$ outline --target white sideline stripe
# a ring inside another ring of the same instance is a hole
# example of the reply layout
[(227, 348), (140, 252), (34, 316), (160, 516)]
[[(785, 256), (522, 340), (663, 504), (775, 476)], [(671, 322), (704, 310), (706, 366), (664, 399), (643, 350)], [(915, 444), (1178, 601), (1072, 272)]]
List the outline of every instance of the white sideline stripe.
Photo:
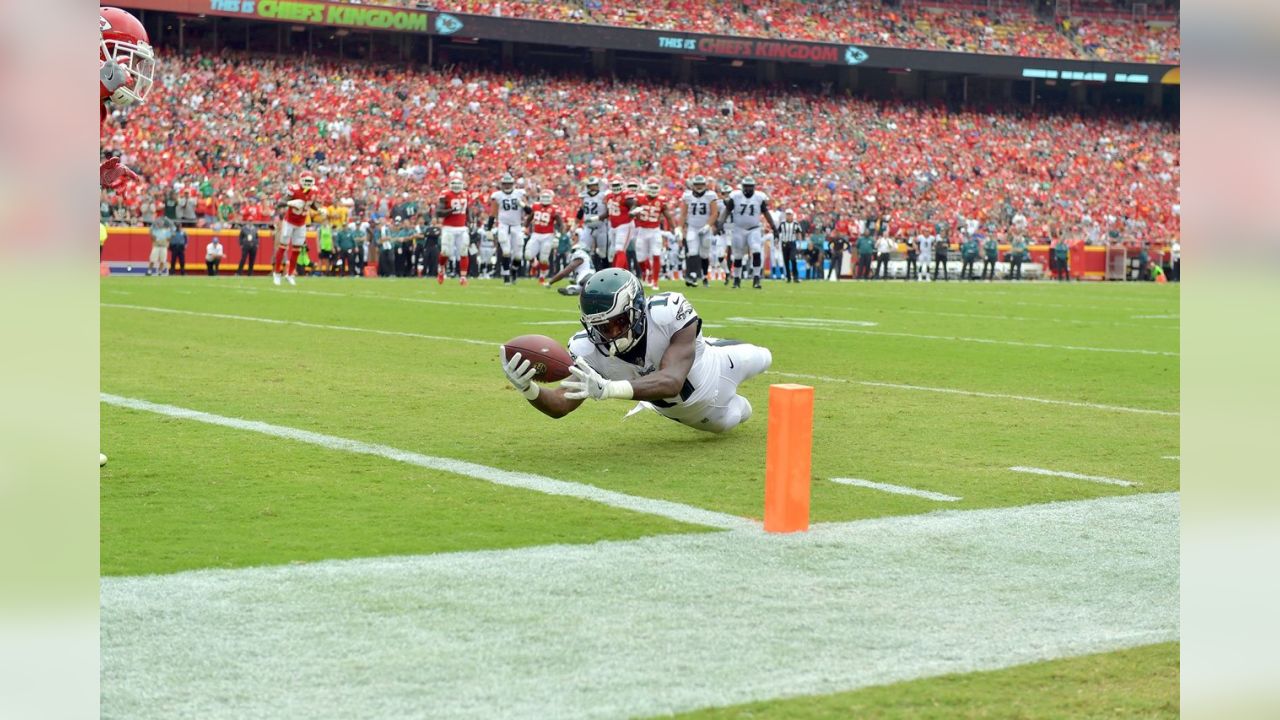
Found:
[(726, 321), (783, 328), (817, 330), (830, 332), (899, 337), (919, 339), (952, 341), (1048, 349), (1147, 355), (1176, 357), (1180, 354), (1176, 352), (1143, 349), (1113, 348), (1086, 346), (1064, 345), (960, 336), (946, 336), (873, 330), (862, 330), (850, 328), (803, 325), (788, 326), (758, 319), (742, 317), (729, 317)]
[(1158, 415), (1179, 417), (1180, 412), (1092, 403), (996, 393), (883, 382), (849, 379), (798, 373), (790, 373), (770, 370), (765, 373), (785, 377), (816, 380), (820, 381), (864, 385), (862, 386), (941, 393), (997, 399), (1012, 400), (1084, 408), (1108, 411)]
[(853, 478), (831, 478), (831, 482), (876, 490), (896, 494), (914, 496), (942, 502), (959, 502), (962, 498), (914, 488)]
[(1179, 638), (1179, 495), (1142, 493), (1102, 499), (984, 510), (950, 511), (813, 527), (807, 534), (697, 533), (591, 544), (339, 561), (101, 579), (101, 716), (134, 720), (355, 717), (460, 720), (597, 720), (645, 717), (793, 696), (826, 694), (944, 674), (987, 670), (1173, 640)]
[(1136, 482), (1099, 476), (1088, 475), (1066, 471), (1058, 471), (1042, 468), (1015, 466), (1008, 469), (1015, 472), (1051, 476), (1062, 477), (1120, 486), (1131, 487), (1140, 484)]
[(184, 408), (102, 393), (99, 400), (106, 404), (241, 430), (255, 432), (335, 450), (380, 457), (421, 467), (456, 474), (497, 484), (552, 495), (572, 497), (626, 510), (664, 517), (681, 522), (715, 528), (739, 530), (753, 530), (759, 527), (753, 520), (668, 501), (629, 495), (580, 483), (559, 480), (533, 474), (503, 470), (461, 460), (430, 456), (391, 447), (262, 422), (222, 416)]
[(125, 309), (213, 318), (257, 322), (261, 323), (353, 332), (444, 341), (486, 346), (497, 348), (502, 343), (462, 338), (440, 336), (400, 331), (383, 330), (346, 326), (330, 325), (238, 315), (202, 312), (149, 306), (108, 303), (100, 303), (101, 307)]

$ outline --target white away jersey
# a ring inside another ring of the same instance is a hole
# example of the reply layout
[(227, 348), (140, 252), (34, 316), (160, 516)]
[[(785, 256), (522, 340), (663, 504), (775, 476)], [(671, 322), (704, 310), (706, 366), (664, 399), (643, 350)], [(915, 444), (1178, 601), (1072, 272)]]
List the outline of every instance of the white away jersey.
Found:
[(572, 250), (568, 262), (570, 264), (576, 259), (582, 260), (582, 264), (575, 272), (576, 275), (582, 273), (584, 269), (589, 273), (594, 272), (592, 265), (591, 255), (583, 247), (579, 246)]
[(682, 197), (686, 213), (686, 223), (688, 227), (696, 229), (704, 227), (709, 223), (712, 205), (718, 201), (718, 197), (714, 191), (706, 190), (699, 196), (690, 190), (686, 190)]
[(695, 342), (695, 359), (681, 391), (677, 396), (652, 403), (659, 411), (700, 402), (716, 393), (718, 375), (715, 363), (708, 356), (708, 348), (701, 331), (701, 320), (686, 298), (679, 292), (666, 292), (646, 299), (646, 329), (642, 340), (627, 353), (614, 357), (603, 355), (583, 331), (571, 336), (568, 350), (575, 359), (581, 357), (606, 379), (631, 381), (657, 370), (674, 334), (691, 324), (697, 323), (698, 330)]
[(928, 258), (933, 256), (934, 237), (927, 235), (921, 235), (917, 239), (920, 256)]
[(759, 190), (754, 191), (751, 197), (747, 198), (741, 190), (736, 190), (729, 196), (733, 205), (732, 216), (732, 225), (746, 229), (753, 229), (759, 227), (762, 222), (761, 218), (762, 206), (768, 199), (766, 194)]
[(491, 194), (491, 199), (497, 202), (498, 212), (498, 222), (505, 225), (521, 225), (523, 221), (524, 193), (523, 189), (516, 189), (509, 193), (499, 190)]
[[(607, 215), (607, 209), (604, 200), (605, 196), (603, 192), (598, 192), (593, 195), (584, 191), (579, 195), (584, 216), (595, 216), (598, 218), (605, 218)], [(597, 226), (603, 221), (600, 219), (594, 222), (586, 222), (585, 224), (591, 227)]]

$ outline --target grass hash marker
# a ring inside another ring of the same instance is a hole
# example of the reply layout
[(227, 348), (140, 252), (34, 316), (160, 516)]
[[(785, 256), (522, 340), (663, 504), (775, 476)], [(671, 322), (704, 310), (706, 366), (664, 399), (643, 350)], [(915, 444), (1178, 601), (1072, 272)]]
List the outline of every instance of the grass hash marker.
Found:
[(1009, 468), (1010, 471), (1040, 475), (1062, 477), (1120, 486), (1129, 487), (1139, 485), (1136, 482), (1106, 477), (1083, 474), (1065, 471), (1059, 471), (1041, 468), (1018, 466)]
[(914, 488), (853, 478), (831, 478), (831, 481), (840, 484), (872, 489), (890, 493), (913, 496), (943, 502), (954, 502), (962, 500), (962, 498)]

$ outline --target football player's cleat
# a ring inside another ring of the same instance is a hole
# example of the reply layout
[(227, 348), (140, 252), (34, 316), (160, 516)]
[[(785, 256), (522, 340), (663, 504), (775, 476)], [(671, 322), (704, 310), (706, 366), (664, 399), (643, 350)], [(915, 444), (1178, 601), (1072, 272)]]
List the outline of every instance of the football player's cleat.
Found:
[(576, 285), (566, 286), (557, 288), (558, 293), (565, 296), (577, 296), (580, 294), (581, 290), (580, 286)]
[(757, 276), (753, 281), (752, 287), (755, 289), (762, 289), (761, 279)]
[(296, 286), (295, 276), (291, 274), (286, 275), (286, 279), (289, 285)]
[(272, 276), (273, 284), (277, 286), (281, 285), (281, 277), (279, 273), (273, 271)]

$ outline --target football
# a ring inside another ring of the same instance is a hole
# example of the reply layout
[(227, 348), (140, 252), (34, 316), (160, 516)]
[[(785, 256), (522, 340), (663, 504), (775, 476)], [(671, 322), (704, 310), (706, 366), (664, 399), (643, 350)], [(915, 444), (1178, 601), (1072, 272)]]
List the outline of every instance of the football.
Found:
[(542, 335), (531, 334), (517, 337), (510, 340), (503, 345), (504, 357), (509, 360), (518, 351), (523, 358), (530, 359), (537, 371), (533, 380), (548, 382), (553, 382), (561, 380), (569, 376), (569, 368), (573, 361), (567, 350), (552, 338)]

